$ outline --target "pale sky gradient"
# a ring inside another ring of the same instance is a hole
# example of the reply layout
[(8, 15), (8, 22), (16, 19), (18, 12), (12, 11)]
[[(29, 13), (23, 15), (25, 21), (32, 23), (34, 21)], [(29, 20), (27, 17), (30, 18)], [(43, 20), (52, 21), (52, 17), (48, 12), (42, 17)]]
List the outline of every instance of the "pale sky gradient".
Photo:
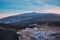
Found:
[(0, 0), (0, 18), (1, 18), (14, 15), (25, 13), (29, 12), (33, 12), (34, 10), (34, 12), (47, 13), (53, 13), (60, 14), (60, 0)]

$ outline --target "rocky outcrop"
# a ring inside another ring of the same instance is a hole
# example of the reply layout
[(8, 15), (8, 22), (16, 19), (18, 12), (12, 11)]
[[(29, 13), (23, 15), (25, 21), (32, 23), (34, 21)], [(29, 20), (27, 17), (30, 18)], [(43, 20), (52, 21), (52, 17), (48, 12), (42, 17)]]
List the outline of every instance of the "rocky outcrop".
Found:
[[(39, 28), (26, 28), (25, 30), (20, 30), (20, 31), (17, 31), (17, 34), (21, 35), (22, 36), (22, 39), (21, 40), (60, 40), (60, 37), (58, 37), (58, 34), (56, 35), (56, 31), (54, 29), (51, 29), (51, 28), (41, 28), (39, 29)], [(60, 35), (60, 34), (59, 35)], [(58, 38), (57, 37), (58, 37)]]

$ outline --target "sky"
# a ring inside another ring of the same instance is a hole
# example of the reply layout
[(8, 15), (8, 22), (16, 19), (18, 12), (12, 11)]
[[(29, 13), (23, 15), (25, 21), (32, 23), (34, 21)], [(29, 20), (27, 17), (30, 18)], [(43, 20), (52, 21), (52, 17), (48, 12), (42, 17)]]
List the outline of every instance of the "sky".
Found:
[(30, 12), (34, 12), (47, 13), (51, 13), (60, 14), (60, 0), (0, 0), (0, 18), (3, 18), (9, 16), (20, 14)]

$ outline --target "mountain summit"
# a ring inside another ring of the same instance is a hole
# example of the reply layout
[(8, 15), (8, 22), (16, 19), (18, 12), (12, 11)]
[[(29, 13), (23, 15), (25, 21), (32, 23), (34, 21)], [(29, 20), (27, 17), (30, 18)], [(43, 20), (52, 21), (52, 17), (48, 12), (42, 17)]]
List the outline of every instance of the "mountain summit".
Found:
[(13, 16), (11, 16), (0, 19), (0, 23), (9, 24), (25, 24), (32, 23), (30, 24), (35, 23), (47, 21), (60, 21), (60, 15), (56, 14), (58, 15), (51, 13), (37, 13), (33, 12), (31, 13), (26, 13)]

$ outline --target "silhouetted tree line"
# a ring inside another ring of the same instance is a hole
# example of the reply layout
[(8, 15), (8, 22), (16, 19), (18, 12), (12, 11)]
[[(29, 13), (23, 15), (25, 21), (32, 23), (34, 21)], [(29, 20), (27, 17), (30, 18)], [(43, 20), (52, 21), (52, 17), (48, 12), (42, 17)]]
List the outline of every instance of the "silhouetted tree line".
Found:
[(11, 24), (0, 24), (0, 27), (9, 28), (21, 29), (25, 29), (26, 27), (26, 25), (16, 25), (18, 26)]
[[(9, 28), (21, 29), (29, 28), (33, 28), (35, 26), (29, 26), (31, 23), (27, 23), (25, 24), (21, 24), (17, 25), (11, 24), (0, 24), (0, 27)], [(32, 24), (36, 24), (40, 25), (44, 24), (43, 25), (47, 23), (47, 25), (52, 26), (52, 25), (55, 26), (60, 26), (60, 22), (58, 21), (59, 22), (55, 21), (47, 21), (43, 22), (39, 22), (35, 23), (33, 21)]]

